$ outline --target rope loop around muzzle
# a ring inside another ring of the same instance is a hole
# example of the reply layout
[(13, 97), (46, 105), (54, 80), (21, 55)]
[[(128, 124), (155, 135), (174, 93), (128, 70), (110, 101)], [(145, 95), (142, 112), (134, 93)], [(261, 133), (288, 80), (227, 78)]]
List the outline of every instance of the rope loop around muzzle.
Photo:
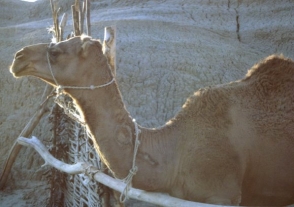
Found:
[(51, 64), (49, 56), (49, 54), (47, 51), (47, 60), (50, 72), (55, 84), (56, 84), (56, 92), (57, 94), (61, 94), (63, 91), (63, 89), (69, 89), (86, 90), (92, 90), (100, 88), (105, 87), (115, 82), (115, 78), (112, 78), (112, 80), (104, 84), (95, 86), (94, 85), (86, 86), (65, 86), (58, 84), (57, 80), (54, 75)]

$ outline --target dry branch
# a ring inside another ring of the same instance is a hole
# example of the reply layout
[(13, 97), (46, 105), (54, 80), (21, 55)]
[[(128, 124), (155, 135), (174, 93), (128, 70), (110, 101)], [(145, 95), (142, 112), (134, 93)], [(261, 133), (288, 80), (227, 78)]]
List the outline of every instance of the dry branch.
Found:
[(86, 17), (87, 29), (86, 27), (87, 31), (87, 35), (91, 36), (91, 29), (90, 14), (90, 7), (91, 3), (90, 5), (90, 0), (85, 0), (85, 5)]
[(71, 6), (72, 13), (74, 32), (74, 36), (78, 36), (80, 35), (79, 26), (79, 16), (77, 11), (76, 10), (76, 6), (74, 5)]
[[(94, 174), (93, 176), (95, 180), (117, 191), (122, 192), (125, 187), (125, 183), (120, 180), (115, 179), (105, 174), (100, 171), (95, 167), (91, 166), (88, 164), (83, 162), (79, 162), (75, 164), (67, 164), (58, 160), (51, 155), (47, 149), (40, 140), (35, 137), (29, 138), (19, 137), (17, 141), (20, 144), (33, 147), (42, 157), (45, 161), (45, 165), (49, 165), (54, 167), (61, 171), (65, 172), (69, 174), (78, 174), (85, 173), (87, 169), (87, 174)], [(217, 207), (217, 205), (214, 205), (187, 201), (172, 197), (165, 194), (159, 193), (153, 193), (133, 188), (131, 188), (128, 193), (128, 196), (131, 198), (147, 202), (162, 206), (171, 207)]]
[(79, 13), (78, 11), (79, 15), (79, 30), (81, 34), (83, 33), (84, 29), (84, 24), (85, 8), (85, 2), (79, 2)]
[(67, 21), (67, 15), (68, 17), (67, 13), (64, 13), (61, 19), (60, 26), (59, 25), (60, 35), (60, 41), (63, 41), (64, 28), (65, 28)]
[[(0, 179), (0, 189), (3, 189), (7, 180), (12, 167), (22, 147), (22, 145), (18, 144), (17, 140), (16, 140), (13, 145), (5, 162), (3, 170)], [(47, 103), (49, 99), (48, 98), (38, 107), (37, 111), (23, 130), (20, 136), (29, 136), (37, 125), (44, 114), (49, 110), (47, 106)], [(53, 88), (47, 86), (45, 91), (43, 92), (46, 96), (50, 94), (52, 89)]]
[(61, 39), (59, 27), (59, 22), (58, 17), (60, 9), (59, 7), (57, 10), (57, 2), (56, 2), (52, 0), (50, 0), (51, 7), (52, 11), (52, 15), (53, 19), (54, 29), (55, 35), (57, 42), (61, 41)]

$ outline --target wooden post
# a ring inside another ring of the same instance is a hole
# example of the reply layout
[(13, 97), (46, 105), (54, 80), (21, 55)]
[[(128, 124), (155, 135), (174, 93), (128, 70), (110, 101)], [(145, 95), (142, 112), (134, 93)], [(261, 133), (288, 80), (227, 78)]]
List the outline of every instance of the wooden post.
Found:
[(59, 25), (60, 33), (60, 41), (63, 41), (64, 29), (66, 25), (67, 19), (67, 13), (64, 13), (61, 19), (60, 26)]
[(73, 5), (71, 7), (72, 12), (73, 24), (74, 36), (78, 36), (80, 35), (79, 26), (79, 18), (77, 10), (76, 12), (76, 7), (77, 6)]
[(54, 29), (56, 40), (58, 42), (59, 42), (61, 38), (60, 36), (59, 23), (58, 16), (60, 9), (59, 7), (57, 10), (57, 2), (53, 2), (53, 0), (50, 0), (50, 1), (52, 12), (53, 19)]
[(87, 28), (86, 28), (87, 30), (87, 35), (91, 36), (91, 29), (90, 14), (90, 7), (91, 3), (90, 5), (90, 0), (85, 0), (85, 6), (86, 4), (85, 8), (86, 6), (85, 10), (86, 12), (86, 16)]
[(83, 6), (84, 8), (84, 2), (81, 2), (78, 0), (76, 5), (79, 19), (79, 30), (80, 34), (82, 34), (84, 29), (84, 11)]

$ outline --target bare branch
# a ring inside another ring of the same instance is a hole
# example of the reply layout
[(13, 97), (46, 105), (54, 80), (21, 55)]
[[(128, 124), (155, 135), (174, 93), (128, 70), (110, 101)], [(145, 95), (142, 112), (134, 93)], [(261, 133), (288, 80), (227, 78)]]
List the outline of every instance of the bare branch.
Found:
[(53, 167), (61, 171), (65, 172), (69, 174), (77, 174), (84, 173), (85, 169), (89, 166), (86, 163), (82, 162), (77, 163), (73, 165), (67, 164), (58, 160), (51, 155), (48, 150), (42, 143), (40, 140), (33, 136), (32, 138), (19, 137), (17, 140), (18, 143), (22, 145), (29, 146), (33, 147), (40, 155), (45, 161), (44, 167), (46, 165), (54, 166)]
[(81, 34), (83, 33), (84, 29), (84, 16), (85, 12), (84, 10), (85, 4), (84, 0), (83, 2), (80, 2), (79, 5), (79, 13), (78, 11), (79, 15), (79, 30)]
[[(120, 180), (115, 179), (103, 173), (96, 168), (88, 164), (83, 162), (79, 162), (75, 164), (70, 165), (60, 161), (53, 157), (42, 143), (42, 142), (35, 137), (29, 138), (19, 137), (17, 141), (20, 144), (33, 147), (42, 157), (45, 161), (45, 165), (50, 165), (64, 172), (71, 174), (78, 174), (83, 173), (87, 171), (87, 174), (94, 174), (94, 179), (99, 182), (117, 191), (122, 192), (124, 189), (126, 184)], [(162, 206), (171, 207), (217, 207), (217, 205), (214, 205), (187, 201), (172, 197), (168, 195), (160, 193), (153, 193), (133, 188), (131, 188), (128, 193), (128, 196), (131, 198), (147, 202)]]
[(74, 36), (78, 36), (80, 35), (79, 26), (79, 16), (77, 10), (76, 12), (76, 8), (75, 5), (72, 5), (71, 7), (72, 13), (74, 32)]
[(67, 13), (64, 13), (61, 19), (60, 26), (59, 25), (60, 33), (60, 38), (61, 42), (63, 39), (64, 29), (66, 25), (67, 21), (67, 17), (68, 17)]
[(86, 7), (85, 11), (86, 9), (86, 13), (87, 17), (86, 15), (87, 27), (87, 35), (91, 36), (91, 29), (90, 14), (90, 7), (91, 3), (90, 0), (85, 0)]

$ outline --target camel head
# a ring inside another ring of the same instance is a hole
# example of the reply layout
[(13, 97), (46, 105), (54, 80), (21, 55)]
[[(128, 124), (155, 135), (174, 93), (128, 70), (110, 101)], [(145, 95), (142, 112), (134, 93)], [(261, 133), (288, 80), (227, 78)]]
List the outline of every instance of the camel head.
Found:
[(111, 73), (110, 70), (106, 70), (108, 65), (107, 60), (102, 51), (102, 46), (99, 40), (94, 40), (87, 36), (77, 36), (79, 37), (74, 37), (68, 40), (57, 43), (43, 44), (38, 44), (25, 47), (16, 53), (12, 64), (9, 71), (16, 77), (27, 76), (34, 76), (39, 78), (54, 86), (58, 85), (67, 86), (82, 86), (97, 85), (101, 84), (97, 80), (103, 84), (110, 80)]

